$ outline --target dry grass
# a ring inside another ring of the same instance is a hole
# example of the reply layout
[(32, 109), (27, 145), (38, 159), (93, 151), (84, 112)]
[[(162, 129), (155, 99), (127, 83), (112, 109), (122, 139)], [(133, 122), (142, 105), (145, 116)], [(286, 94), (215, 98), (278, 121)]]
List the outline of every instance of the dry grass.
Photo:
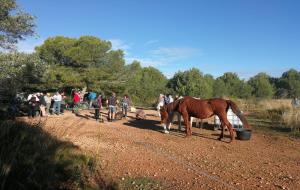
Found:
[(260, 100), (254, 99), (242, 100), (238, 99), (240, 100), (235, 100), (242, 111), (249, 113), (249, 119), (251, 124), (258, 129), (271, 129), (275, 131), (282, 132), (287, 132), (291, 135), (296, 137), (300, 136), (299, 127), (300, 129), (300, 108), (294, 109), (291, 104), (291, 99), (280, 99)]
[(283, 123), (291, 129), (292, 135), (299, 137), (300, 137), (300, 109), (291, 109), (284, 113), (282, 119), (283, 119)]
[(267, 110), (278, 109), (292, 109), (291, 100), (292, 99), (270, 99), (266, 100), (252, 99), (242, 100), (244, 99), (237, 99), (239, 100), (235, 100), (240, 108), (244, 111), (255, 111)]

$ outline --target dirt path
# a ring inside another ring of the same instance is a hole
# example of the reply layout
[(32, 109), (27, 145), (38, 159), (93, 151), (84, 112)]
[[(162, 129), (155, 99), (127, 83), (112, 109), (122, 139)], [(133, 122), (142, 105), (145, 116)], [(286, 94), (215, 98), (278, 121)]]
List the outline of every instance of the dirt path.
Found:
[(219, 131), (214, 131), (203, 129), (193, 128), (193, 137), (189, 138), (184, 138), (184, 133), (174, 129), (169, 135), (161, 133), (162, 129), (159, 123), (159, 118), (154, 116), (154, 112), (147, 111), (148, 116), (146, 120), (135, 120), (131, 114), (128, 120), (122, 120), (115, 122), (111, 122), (99, 123), (92, 119), (92, 114), (85, 110), (80, 116), (76, 116), (68, 111), (64, 116), (54, 117), (49, 117), (46, 122), (45, 130), (58, 137), (63, 140), (70, 141), (79, 146), (83, 150), (95, 155), (100, 161), (105, 170), (117, 181), (121, 181), (129, 177), (144, 177), (160, 181), (163, 189), (300, 189), (300, 142), (291, 140), (285, 137), (271, 137), (258, 133), (254, 133), (250, 141), (235, 141), (231, 143), (221, 142), (217, 140)]

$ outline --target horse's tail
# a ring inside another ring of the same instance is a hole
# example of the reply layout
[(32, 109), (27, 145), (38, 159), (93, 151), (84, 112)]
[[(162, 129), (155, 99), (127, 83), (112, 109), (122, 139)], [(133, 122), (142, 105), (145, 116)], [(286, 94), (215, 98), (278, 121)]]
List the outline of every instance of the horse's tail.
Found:
[(230, 106), (233, 111), (240, 119), (245, 127), (246, 128), (251, 128), (251, 127), (243, 114), (234, 102), (230, 100), (226, 100), (227, 104)]

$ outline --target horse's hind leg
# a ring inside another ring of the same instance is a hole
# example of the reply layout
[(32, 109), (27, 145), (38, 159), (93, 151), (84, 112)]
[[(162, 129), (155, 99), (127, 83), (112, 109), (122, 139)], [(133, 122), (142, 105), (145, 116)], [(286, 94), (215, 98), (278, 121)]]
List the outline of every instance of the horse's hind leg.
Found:
[(219, 138), (217, 139), (220, 140), (223, 138), (224, 138), (225, 124), (223, 121), (220, 126), (221, 128), (221, 133)]
[(219, 116), (220, 120), (221, 120), (221, 124), (222, 130), (221, 134), (220, 139), (222, 135), (223, 137), (224, 135), (225, 125), (227, 126), (230, 133), (231, 141), (234, 139), (234, 134), (232, 126), (228, 120), (227, 119), (227, 114), (222, 114), (222, 116)]
[(186, 137), (187, 137), (192, 135), (190, 122), (189, 121), (189, 116), (187, 112), (183, 112), (182, 114), (184, 121), (184, 123), (186, 127)]

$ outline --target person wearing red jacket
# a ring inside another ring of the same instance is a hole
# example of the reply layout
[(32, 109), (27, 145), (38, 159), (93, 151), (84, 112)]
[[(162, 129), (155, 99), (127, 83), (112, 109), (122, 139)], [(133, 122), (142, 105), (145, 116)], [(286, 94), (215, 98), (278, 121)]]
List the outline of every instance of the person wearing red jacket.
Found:
[(80, 96), (78, 92), (76, 91), (75, 90), (73, 97), (73, 112), (74, 114), (74, 109), (76, 109), (78, 104), (80, 101)]

